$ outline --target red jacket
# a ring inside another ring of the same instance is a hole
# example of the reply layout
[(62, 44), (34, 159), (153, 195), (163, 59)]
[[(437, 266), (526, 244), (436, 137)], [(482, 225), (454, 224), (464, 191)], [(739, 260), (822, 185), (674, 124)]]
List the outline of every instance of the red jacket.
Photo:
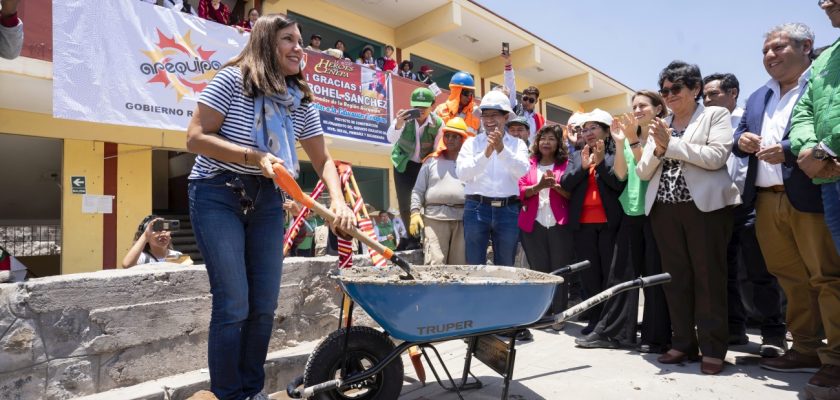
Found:
[[(538, 171), (538, 163), (537, 158), (531, 157), (529, 171), (519, 179), (520, 200), (522, 201), (522, 205), (518, 220), (519, 227), (525, 232), (532, 232), (538, 212), (539, 206), (539, 193), (526, 199), (525, 192), (527, 187), (535, 185), (539, 182)], [(565, 225), (568, 214), (568, 200), (554, 190), (549, 189), (549, 197), (551, 208), (554, 214), (555, 219), (559, 225)], [(554, 163), (553, 172), (558, 183), (559, 182), (568, 164), (568, 160), (560, 164)]]
[(199, 17), (220, 23), (228, 26), (230, 18), (230, 10), (224, 3), (220, 3), (218, 10), (217, 10), (212, 7), (211, 0), (199, 0), (198, 13)]
[(532, 119), (535, 122), (536, 126), (536, 131), (539, 131), (545, 124), (545, 120), (543, 116), (539, 113), (535, 112)]

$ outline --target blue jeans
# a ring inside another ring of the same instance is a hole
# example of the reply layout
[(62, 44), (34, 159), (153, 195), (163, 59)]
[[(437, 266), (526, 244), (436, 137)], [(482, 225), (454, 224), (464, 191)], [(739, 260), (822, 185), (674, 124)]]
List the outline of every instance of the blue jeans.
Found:
[[(211, 382), (211, 391), (221, 400), (239, 400), (258, 393), (263, 389), (265, 374), (263, 368), (271, 335), (278, 298), (283, 263), (282, 242), (284, 231), (283, 195), (275, 189), (272, 181), (264, 177), (226, 172), (212, 178), (189, 181), (190, 216), (198, 246), (204, 258), (213, 297), (208, 343), (208, 360)], [(241, 202), (244, 197), (225, 184), (229, 182), (241, 183), (245, 194), (253, 203), (253, 209), (244, 213)]]
[(519, 203), (507, 205), (503, 207), (496, 207), (473, 200), (467, 199), (464, 208), (464, 230), (466, 253), (466, 263), (472, 265), (482, 265), (487, 263), (486, 254), (488, 240), (492, 242), (494, 258), (494, 265), (512, 266), (514, 263), (519, 235), (518, 218), (520, 207)]
[(832, 183), (822, 184), (822, 195), (825, 219), (826, 223), (831, 234), (837, 250), (840, 254), (840, 181)]

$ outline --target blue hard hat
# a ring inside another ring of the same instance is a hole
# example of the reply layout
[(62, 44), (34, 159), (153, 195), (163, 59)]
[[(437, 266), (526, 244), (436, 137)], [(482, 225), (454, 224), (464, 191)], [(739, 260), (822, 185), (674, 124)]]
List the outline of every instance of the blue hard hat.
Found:
[(474, 89), (474, 80), (471, 74), (467, 72), (463, 71), (459, 71), (454, 74), (450, 81), (450, 85), (456, 85), (460, 86)]

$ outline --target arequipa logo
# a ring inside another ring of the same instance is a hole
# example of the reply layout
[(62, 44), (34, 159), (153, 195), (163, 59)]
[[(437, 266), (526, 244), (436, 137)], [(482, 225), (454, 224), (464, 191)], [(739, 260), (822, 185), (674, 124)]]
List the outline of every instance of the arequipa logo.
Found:
[(149, 58), (150, 62), (141, 64), (140, 69), (142, 74), (153, 77), (146, 83), (160, 83), (175, 90), (178, 102), (186, 95), (200, 93), (205, 87), (222, 65), (219, 61), (210, 58), (217, 52), (213, 50), (206, 50), (192, 43), (190, 30), (182, 36), (175, 34), (170, 38), (165, 35), (157, 28), (158, 42), (155, 49), (141, 52)]

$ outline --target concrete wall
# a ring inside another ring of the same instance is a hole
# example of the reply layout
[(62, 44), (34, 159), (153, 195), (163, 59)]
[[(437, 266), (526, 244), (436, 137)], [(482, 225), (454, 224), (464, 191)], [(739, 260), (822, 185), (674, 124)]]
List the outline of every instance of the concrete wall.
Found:
[[(203, 266), (185, 267), (170, 265), (157, 265), (42, 278), (19, 284), (0, 284), (0, 399), (65, 399), (109, 390), (206, 367), (206, 350), (211, 298), (206, 272)], [(292, 346), (301, 341), (316, 340), (336, 329), (341, 298), (337, 285), (325, 275), (336, 263), (336, 258), (327, 256), (312, 259), (288, 258), (284, 264), (283, 282), (269, 351)], [(407, 255), (410, 262), (421, 262), (422, 254), (418, 251)], [(364, 265), (368, 260), (357, 256), (354, 265)]]

